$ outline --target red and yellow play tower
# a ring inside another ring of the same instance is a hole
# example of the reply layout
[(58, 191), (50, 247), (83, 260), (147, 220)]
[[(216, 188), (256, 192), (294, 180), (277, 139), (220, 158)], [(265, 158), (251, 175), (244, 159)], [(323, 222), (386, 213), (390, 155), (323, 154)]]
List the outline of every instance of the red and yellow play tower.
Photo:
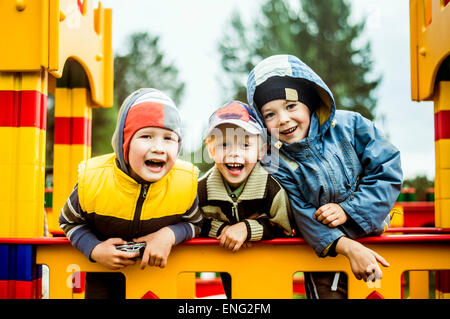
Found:
[(0, 5), (0, 20), (1, 40), (6, 49), (0, 50), (0, 128), (3, 138), (0, 157), (0, 168), (2, 220), (7, 222), (0, 223), (0, 237), (10, 237), (31, 238), (43, 235), (44, 212), (45, 136), (48, 93), (55, 97), (55, 117), (53, 177), (54, 182), (53, 211), (48, 217), (49, 230), (58, 230), (57, 216), (76, 181), (78, 163), (90, 157), (92, 107), (111, 107), (113, 102), (113, 58), (111, 40), (111, 10), (103, 8), (100, 2), (97, 9), (92, 9), (92, 1), (56, 0), (2, 1)]
[[(78, 163), (90, 157), (91, 149), (91, 129), (92, 107), (111, 107), (113, 103), (113, 60), (111, 30), (112, 12), (100, 4), (94, 9), (92, 0), (7, 0), (0, 2), (0, 39), (2, 46), (0, 53), (0, 133), (2, 137), (0, 156), (0, 205), (1, 209), (0, 238), (35, 238), (44, 236), (44, 191), (46, 142), (47, 102), (50, 93), (55, 100), (54, 162), (46, 164), (53, 167), (53, 211), (49, 211), (47, 218), (49, 231), (59, 230), (58, 218), (60, 210), (76, 182)], [(4, 249), (4, 258), (12, 258), (16, 246)]]
[[(436, 167), (435, 182), (435, 227), (450, 228), (450, 0), (410, 0), (410, 7), (411, 84), (411, 96), (413, 101), (434, 101), (435, 143), (435, 163)], [(441, 297), (450, 298), (450, 272), (438, 272), (437, 276), (442, 278), (440, 287), (438, 277), (436, 282), (438, 293)]]

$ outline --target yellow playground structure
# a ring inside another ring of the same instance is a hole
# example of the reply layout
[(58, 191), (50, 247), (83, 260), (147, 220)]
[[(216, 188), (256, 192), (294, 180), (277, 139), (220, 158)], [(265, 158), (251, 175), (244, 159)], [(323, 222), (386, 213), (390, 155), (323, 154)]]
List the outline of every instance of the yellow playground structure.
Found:
[[(90, 261), (70, 244), (60, 231), (58, 221), (59, 212), (76, 182), (78, 163), (89, 158), (91, 153), (92, 108), (113, 106), (112, 12), (100, 3), (93, 9), (93, 0), (0, 0), (0, 39), (8, 47), (0, 51), (0, 132), (3, 137), (0, 149), (0, 217), (0, 298), (42, 298), (42, 264), (48, 267), (48, 298), (83, 298), (83, 273), (111, 271)], [(347, 273), (349, 298), (431, 298), (450, 298), (450, 0), (410, 0), (411, 70), (411, 96), (414, 101), (434, 101), (436, 173), (434, 202), (421, 203), (397, 201), (396, 210), (404, 214), (395, 214), (390, 228), (382, 236), (365, 238), (360, 241), (389, 260), (391, 267), (383, 269), (383, 279), (368, 283), (355, 279), (345, 257), (319, 259), (303, 239), (278, 239), (256, 243), (250, 248), (234, 253), (219, 248), (215, 239), (194, 239), (175, 247), (166, 268), (130, 266), (120, 271), (126, 279), (126, 298), (197, 298), (202, 279), (195, 274), (206, 272), (228, 272), (232, 278), (233, 298), (293, 298), (298, 289), (298, 273), (306, 271), (343, 271)], [(49, 94), (54, 98), (53, 192), (52, 207), (44, 209), (46, 153), (47, 101)], [(433, 225), (413, 224), (408, 214), (423, 215), (426, 209), (431, 210)], [(49, 237), (44, 232), (44, 224), (48, 225)]]

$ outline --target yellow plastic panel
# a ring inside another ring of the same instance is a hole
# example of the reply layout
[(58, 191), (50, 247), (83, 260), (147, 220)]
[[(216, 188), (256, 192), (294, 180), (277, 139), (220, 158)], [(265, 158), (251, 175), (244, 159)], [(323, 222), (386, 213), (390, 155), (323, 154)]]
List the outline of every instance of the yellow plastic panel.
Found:
[(0, 70), (5, 71), (17, 71), (40, 70), (42, 67), (47, 68), (48, 64), (48, 30), (49, 12), (48, 1), (42, 0), (25, 1), (25, 5), (23, 10), (18, 10), (15, 0), (4, 0), (0, 2), (0, 29), (3, 30), (1, 41), (7, 46), (0, 51)]
[(416, 101), (429, 100), (433, 99), (435, 79), (438, 70), (442, 62), (450, 53), (450, 41), (444, 41), (442, 40), (450, 38), (450, 6), (441, 7), (441, 0), (431, 0), (431, 11), (432, 21), (428, 26), (426, 22), (425, 5), (424, 0), (410, 0), (410, 39), (411, 61), (411, 98)]
[[(189, 283), (179, 283), (180, 279), (179, 274), (184, 272), (219, 271), (228, 272), (232, 278), (232, 298), (250, 298), (254, 299), (277, 298), (293, 298), (293, 274), (298, 271), (343, 271), (347, 273), (349, 299), (365, 298), (375, 290), (387, 299), (401, 297), (401, 274), (407, 270), (450, 269), (450, 251), (448, 243), (431, 243), (415, 242), (401, 243), (387, 242), (378, 244), (365, 244), (368, 248), (372, 249), (389, 261), (390, 267), (382, 268), (383, 278), (374, 283), (357, 280), (352, 273), (348, 259), (343, 256), (332, 258), (319, 258), (307, 244), (295, 245), (257, 245), (232, 253), (214, 244), (189, 245), (181, 244), (173, 248), (165, 268), (148, 267), (141, 271), (138, 263), (119, 270), (126, 277), (126, 298), (140, 299), (149, 289), (160, 298), (187, 298), (192, 295), (180, 290), (180, 285)], [(97, 272), (110, 271), (99, 264), (90, 262), (83, 254), (71, 245), (38, 245), (36, 257), (37, 264), (47, 264), (49, 268), (49, 298), (72, 298), (72, 288), (66, 284), (71, 265), (77, 265), (77, 271)]]
[(92, 120), (92, 111), (90, 107), (92, 104), (89, 97), (89, 91), (85, 88), (55, 88), (55, 117), (84, 117)]
[(79, 9), (77, 3), (71, 0), (59, 0), (59, 11), (55, 8), (51, 8), (51, 12), (58, 15), (58, 25), (52, 24), (51, 29), (58, 28), (57, 32), (52, 30), (49, 35), (53, 39), (50, 43), (50, 70), (53, 75), (58, 78), (62, 76), (65, 61), (69, 58), (77, 60), (83, 67), (88, 77), (91, 89), (92, 99), (95, 104), (106, 107), (111, 107), (113, 103), (113, 65), (112, 42), (112, 11), (109, 9), (104, 9), (100, 1), (98, 5), (98, 9), (93, 10), (93, 0), (85, 0), (86, 13), (82, 14)]
[(48, 87), (47, 83), (48, 75), (47, 71), (39, 71), (37, 72), (0, 72), (0, 89), (7, 91), (38, 91), (42, 94), (47, 95), (48, 91), (47, 89)]
[(437, 112), (445, 110), (446, 111), (450, 110), (450, 81), (440, 81), (437, 85), (434, 100), (434, 112), (437, 113)]
[(429, 299), (429, 276), (428, 271), (409, 271), (409, 299)]
[(435, 202), (435, 226), (437, 227), (446, 228), (450, 228), (450, 198), (446, 198), (448, 199), (436, 199)]
[(438, 199), (450, 199), (450, 169), (438, 169), (437, 171), (436, 169), (435, 186), (435, 198)]
[(52, 212), (47, 215), (48, 225), (50, 231), (59, 230), (59, 226), (58, 219), (60, 211), (76, 183), (78, 178), (78, 164), (91, 157), (91, 147), (84, 145), (66, 145), (56, 144), (54, 147), (54, 158), (53, 181), (53, 207)]
[(435, 152), (436, 170), (442, 168), (446, 169), (450, 169), (450, 139), (442, 139), (435, 141)]
[[(32, 127), (0, 127), (0, 132), (7, 143), (1, 148), (0, 157), (0, 181), (0, 205), (2, 207), (2, 223), (0, 223), (0, 237), (24, 237), (29, 238), (42, 236), (44, 229), (43, 225), (44, 217), (44, 193), (45, 131)], [(36, 147), (30, 147), (31, 144)]]

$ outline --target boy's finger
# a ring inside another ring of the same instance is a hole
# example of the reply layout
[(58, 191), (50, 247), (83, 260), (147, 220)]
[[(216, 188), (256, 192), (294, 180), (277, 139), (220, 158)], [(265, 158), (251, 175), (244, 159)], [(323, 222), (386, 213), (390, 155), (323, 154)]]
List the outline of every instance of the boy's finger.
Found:
[(226, 244), (226, 248), (231, 250), (233, 249), (235, 245), (235, 241), (234, 241), (230, 239), (229, 239)]
[(373, 250), (374, 255), (378, 262), (380, 262), (383, 266), (388, 267), (391, 265), (380, 255), (374, 251)]
[(221, 247), (225, 247), (226, 243), (228, 238), (225, 236), (223, 236), (220, 240), (220, 245)]
[(329, 213), (323, 218), (322, 223), (324, 224), (328, 224), (338, 219), (336, 218), (338, 217), (333, 211), (329, 211)]
[(375, 278), (378, 280), (382, 279), (383, 275), (382, 271), (381, 270), (377, 264), (377, 266), (375, 270)]
[(126, 241), (122, 239), (117, 237), (114, 237), (107, 240), (111, 243), (111, 244), (116, 245), (126, 244)]
[[(335, 211), (332, 209), (328, 209), (319, 215), (317, 219), (319, 221), (323, 221), (328, 218), (328, 221), (333, 216), (335, 215)], [(334, 221), (334, 218), (333, 219)]]
[(150, 257), (149, 265), (151, 266), (155, 266), (156, 262), (156, 256), (153, 255), (151, 256)]
[(161, 261), (161, 259), (155, 256), (154, 262), (153, 265), (155, 267), (160, 267)]
[(328, 224), (329, 227), (334, 228), (338, 226), (339, 226), (339, 221), (340, 220), (336, 219), (334, 220)]
[(314, 214), (314, 218), (318, 219), (326, 210), (323, 205), (321, 208), (320, 206), (319, 210), (318, 208)]
[(126, 258), (122, 258), (121, 260), (121, 264), (125, 266), (133, 265), (137, 262), (135, 260)]
[(235, 252), (239, 250), (241, 248), (242, 244), (243, 243), (236, 242), (236, 243), (233, 248), (232, 251)]
[(144, 251), (144, 253), (141, 261), (140, 268), (143, 269), (144, 269), (147, 264), (148, 264), (149, 258), (149, 253), (148, 251)]
[(135, 258), (139, 256), (139, 253), (137, 252), (131, 252), (119, 251), (119, 253), (117, 253), (117, 256), (121, 258), (130, 259)]

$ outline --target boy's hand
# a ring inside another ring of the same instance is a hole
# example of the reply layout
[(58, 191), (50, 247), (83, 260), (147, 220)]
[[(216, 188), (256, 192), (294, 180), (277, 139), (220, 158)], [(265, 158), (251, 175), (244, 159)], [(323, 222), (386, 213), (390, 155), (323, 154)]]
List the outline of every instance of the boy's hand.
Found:
[(220, 246), (231, 250), (235, 252), (240, 249), (243, 245), (248, 235), (247, 230), (247, 225), (243, 222), (239, 222), (239, 223), (232, 225), (224, 227), (221, 233), (217, 238), (220, 242)]
[(347, 221), (348, 217), (344, 210), (343, 210), (339, 204), (333, 203), (329, 203), (320, 207), (314, 214), (314, 218), (332, 228), (336, 227), (343, 224)]
[(111, 238), (95, 246), (91, 253), (90, 257), (95, 261), (105, 267), (113, 270), (117, 270), (125, 267), (129, 265), (134, 265), (135, 263), (134, 258), (138, 257), (139, 253), (135, 252), (126, 252), (116, 249), (116, 245), (126, 244), (126, 241), (120, 238)]
[(345, 237), (341, 237), (336, 246), (336, 251), (344, 255), (349, 259), (352, 271), (358, 280), (362, 279), (365, 281), (374, 281), (382, 278), (382, 272), (377, 262), (388, 268), (391, 265), (381, 256), (374, 251), (366, 247), (358, 242)]
[(143, 254), (141, 263), (140, 268), (144, 269), (147, 264), (150, 266), (157, 266), (163, 268), (166, 266), (168, 257), (170, 253), (171, 249), (175, 242), (175, 235), (173, 231), (168, 227), (164, 227), (159, 230), (155, 232), (139, 238), (132, 240), (135, 242), (146, 242), (146, 247)]

